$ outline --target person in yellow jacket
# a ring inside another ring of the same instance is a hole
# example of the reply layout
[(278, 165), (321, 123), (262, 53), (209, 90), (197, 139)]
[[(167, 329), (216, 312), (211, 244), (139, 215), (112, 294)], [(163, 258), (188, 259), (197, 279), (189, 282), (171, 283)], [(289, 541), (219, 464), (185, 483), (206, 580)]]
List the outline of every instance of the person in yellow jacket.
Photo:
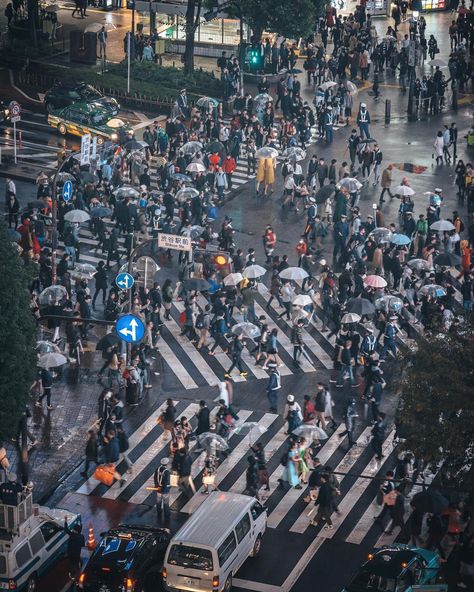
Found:
[(264, 191), (263, 195), (267, 195), (270, 186), (270, 192), (269, 194), (273, 193), (273, 186), (275, 179), (275, 169), (276, 163), (275, 159), (271, 158), (260, 158), (258, 162), (256, 192), (258, 196), (260, 185), (263, 181), (264, 185)]

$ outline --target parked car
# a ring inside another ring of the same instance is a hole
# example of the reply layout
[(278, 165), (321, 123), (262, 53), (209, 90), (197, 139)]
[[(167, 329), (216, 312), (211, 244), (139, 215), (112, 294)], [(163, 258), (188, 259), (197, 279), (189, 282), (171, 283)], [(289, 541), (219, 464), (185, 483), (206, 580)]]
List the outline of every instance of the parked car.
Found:
[(98, 138), (98, 142), (102, 143), (106, 140), (119, 143), (123, 143), (133, 137), (133, 130), (127, 123), (120, 119), (116, 118), (111, 118), (109, 112), (98, 105), (81, 102), (66, 107), (53, 112), (48, 115), (48, 123), (53, 127), (57, 129), (61, 135), (71, 134), (78, 136), (89, 134)]
[(83, 82), (77, 84), (67, 85), (58, 80), (46, 94), (44, 98), (45, 109), (49, 113), (76, 103), (84, 102), (89, 103), (93, 103), (107, 110), (111, 116), (116, 116), (120, 110), (120, 106), (116, 99), (106, 96), (92, 86)]
[(153, 590), (159, 590), (158, 583), (161, 579), (161, 571), (165, 554), (170, 538), (169, 529), (146, 526), (122, 525), (103, 534), (101, 540), (86, 565), (79, 578), (79, 588), (87, 592), (142, 592), (146, 587), (146, 583), (153, 582)]

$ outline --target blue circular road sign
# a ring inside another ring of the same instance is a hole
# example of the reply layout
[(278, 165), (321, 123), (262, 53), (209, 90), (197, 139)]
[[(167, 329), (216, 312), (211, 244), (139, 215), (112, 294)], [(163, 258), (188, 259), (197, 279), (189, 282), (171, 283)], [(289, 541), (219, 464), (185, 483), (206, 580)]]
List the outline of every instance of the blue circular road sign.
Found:
[(125, 272), (118, 274), (115, 279), (115, 282), (118, 288), (122, 290), (127, 290), (132, 288), (134, 284), (134, 279), (132, 275), (126, 272)]
[(73, 192), (73, 186), (72, 181), (68, 180), (64, 183), (62, 191), (62, 196), (65, 202), (67, 202), (71, 200)]
[(119, 337), (124, 341), (128, 343), (134, 343), (139, 341), (143, 338), (145, 331), (145, 327), (141, 319), (134, 315), (128, 314), (130, 315), (125, 315), (119, 318), (116, 325), (116, 331)]

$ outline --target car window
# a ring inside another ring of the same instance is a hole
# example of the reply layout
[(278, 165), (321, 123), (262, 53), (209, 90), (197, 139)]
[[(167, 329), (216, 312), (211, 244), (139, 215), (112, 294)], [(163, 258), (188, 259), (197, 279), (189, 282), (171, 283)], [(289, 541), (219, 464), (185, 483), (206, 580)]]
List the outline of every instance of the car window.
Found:
[(40, 526), (40, 529), (44, 538), (45, 542), (47, 542), (53, 538), (57, 533), (60, 529), (60, 527), (54, 523), (50, 522), (46, 522)]
[(22, 568), (27, 562), (31, 560), (32, 557), (28, 543), (25, 543), (17, 550), (15, 556), (18, 568)]
[(229, 559), (236, 548), (237, 545), (233, 530), (221, 545), (218, 550), (218, 556), (219, 562), (221, 567), (225, 565), (226, 561)]
[(210, 550), (181, 544), (174, 544), (171, 548), (167, 561), (170, 565), (174, 565), (182, 567), (206, 571), (213, 571), (213, 564), (212, 555)]
[(33, 554), (35, 554), (39, 552), (44, 545), (44, 541), (43, 536), (40, 529), (31, 537), (30, 542), (30, 546)]
[(265, 508), (258, 502), (254, 504), (251, 509), (251, 513), (254, 520), (256, 520), (260, 514), (264, 512), (265, 510)]
[(239, 544), (250, 530), (250, 518), (247, 512), (244, 517), (240, 520), (236, 527), (236, 534)]

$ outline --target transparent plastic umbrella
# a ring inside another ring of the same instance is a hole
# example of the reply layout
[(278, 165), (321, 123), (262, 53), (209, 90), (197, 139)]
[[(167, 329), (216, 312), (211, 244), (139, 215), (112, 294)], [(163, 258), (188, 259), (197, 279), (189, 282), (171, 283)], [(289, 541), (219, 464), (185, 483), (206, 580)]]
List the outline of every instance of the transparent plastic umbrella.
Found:
[(87, 25), (84, 31), (85, 32), (93, 32), (97, 33), (101, 31), (101, 30), (104, 25), (105, 31), (108, 31), (116, 29), (116, 27), (113, 23), (109, 22), (100, 23), (96, 22), (92, 22)]
[(404, 185), (399, 185), (393, 189), (393, 193), (394, 195), (407, 196), (411, 196), (415, 194), (415, 192), (411, 187)]
[(63, 286), (56, 285), (45, 288), (39, 295), (38, 300), (41, 305), (49, 305), (62, 302), (66, 300), (68, 296), (67, 289)]
[(257, 326), (252, 323), (248, 322), (243, 322), (235, 324), (232, 328), (232, 333), (236, 335), (243, 335), (252, 339), (255, 339), (261, 335), (261, 331)]
[(306, 151), (301, 148), (296, 146), (293, 146), (284, 151), (284, 155), (290, 159), (297, 161), (305, 160), (306, 156)]
[(307, 278), (309, 274), (306, 271), (299, 267), (288, 267), (279, 273), (280, 278), (294, 281), (297, 280), (301, 280)]
[(372, 237), (377, 244), (390, 243), (392, 238), (393, 234), (388, 228), (381, 227), (373, 230), (368, 236)]
[(185, 154), (188, 154), (193, 155), (203, 149), (203, 145), (201, 142), (195, 141), (190, 141), (186, 143), (179, 149)]
[(339, 185), (344, 188), (351, 193), (358, 191), (362, 188), (362, 185), (356, 178), (346, 177), (339, 181)]
[(258, 265), (250, 265), (243, 270), (243, 277), (246, 278), (251, 279), (255, 279), (264, 275), (267, 271), (266, 269)]
[(37, 353), (41, 355), (49, 353), (61, 353), (61, 351), (57, 345), (51, 342), (43, 340), (41, 340), (36, 343), (36, 347), (35, 348)]
[(431, 264), (427, 261), (423, 259), (417, 258), (408, 261), (407, 265), (411, 268), (418, 271), (428, 271), (432, 269), (432, 268)]
[(179, 181), (187, 183), (192, 182), (192, 180), (189, 176), (182, 173), (173, 173), (175, 174), (171, 175), (172, 180)]
[(443, 68), (447, 66), (448, 64), (443, 60), (439, 58), (434, 58), (428, 62), (429, 65), (433, 67), (438, 67)]
[(430, 225), (430, 230), (443, 231), (451, 231), (455, 229), (455, 226), (448, 220), (439, 220)]
[(387, 312), (394, 312), (398, 313), (402, 309), (403, 305), (403, 300), (395, 296), (385, 295), (376, 299), (374, 303), (376, 310), (384, 310)]
[(277, 158), (279, 153), (277, 149), (268, 146), (264, 146), (256, 151), (256, 157), (259, 158)]
[(71, 210), (64, 215), (65, 220), (72, 223), (82, 223), (90, 220), (90, 214), (82, 210)]
[(434, 284), (429, 284), (421, 287), (420, 292), (423, 295), (428, 295), (437, 297), (441, 297), (447, 294), (445, 290), (442, 286)]
[(273, 102), (273, 97), (267, 93), (260, 93), (256, 95), (254, 100), (256, 104), (266, 103), (269, 102)]
[(235, 427), (234, 433), (243, 435), (248, 434), (249, 438), (249, 444), (250, 446), (257, 441), (259, 437), (267, 431), (267, 428), (261, 425), (257, 422), (245, 422)]
[(219, 101), (217, 99), (210, 97), (201, 97), (196, 103), (196, 105), (202, 108), (208, 109), (211, 108), (215, 108), (219, 105)]
[(74, 277), (78, 277), (88, 279), (92, 279), (92, 278), (96, 272), (96, 268), (92, 264), (86, 263), (77, 263), (74, 269), (70, 274)]
[(191, 172), (205, 172), (206, 170), (205, 166), (202, 164), (198, 162), (194, 162), (190, 164), (186, 167), (186, 171)]
[(348, 80), (344, 80), (344, 85), (348, 90), (351, 95), (354, 95), (358, 93), (358, 90), (356, 85), (352, 82)]
[(243, 279), (243, 275), (241, 273), (237, 272), (235, 273), (231, 273), (229, 274), (225, 277), (223, 282), (225, 286), (235, 286), (239, 284)]
[(186, 199), (191, 199), (199, 195), (199, 191), (193, 187), (186, 187), (184, 188), (179, 190), (176, 195), (176, 199), (181, 202), (188, 200)]
[(321, 84), (319, 88), (320, 88), (324, 91), (325, 91), (338, 85), (338, 83), (333, 81), (327, 81), (322, 84)]
[(292, 303), (294, 306), (298, 306), (302, 307), (310, 305), (313, 302), (310, 296), (305, 294), (299, 294), (293, 299)]
[(302, 436), (309, 440), (316, 438), (320, 440), (327, 439), (329, 438), (325, 431), (321, 428), (315, 425), (311, 424), (302, 424), (293, 430), (292, 434), (296, 436)]
[(343, 324), (348, 324), (357, 323), (361, 320), (361, 316), (355, 313), (347, 313), (345, 314), (344, 314), (341, 320), (342, 325)]
[(197, 437), (198, 448), (199, 447), (206, 449), (211, 449), (223, 451), (227, 450), (230, 447), (224, 438), (214, 433), (210, 432), (205, 432)]
[(63, 365), (67, 363), (67, 358), (63, 355), (59, 353), (51, 352), (52, 353), (47, 353), (40, 356), (37, 366), (44, 368), (55, 368)]
[(118, 199), (131, 198), (133, 199), (141, 197), (139, 192), (136, 188), (129, 186), (123, 186), (113, 191), (113, 193), (116, 197)]

